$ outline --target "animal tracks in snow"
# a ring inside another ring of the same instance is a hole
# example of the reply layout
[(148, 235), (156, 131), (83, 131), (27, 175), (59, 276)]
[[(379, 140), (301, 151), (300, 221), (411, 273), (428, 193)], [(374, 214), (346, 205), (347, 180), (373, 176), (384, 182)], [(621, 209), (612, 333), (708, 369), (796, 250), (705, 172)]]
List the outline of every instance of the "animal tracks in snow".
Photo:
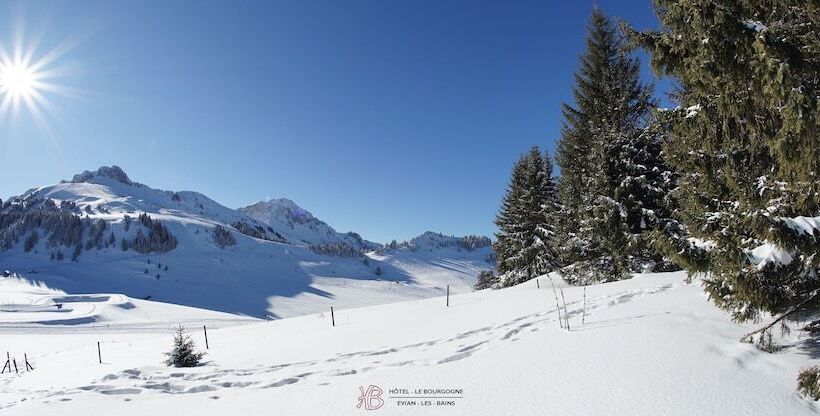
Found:
[[(276, 389), (307, 382), (317, 385), (330, 385), (340, 377), (360, 374), (381, 368), (442, 365), (467, 359), (488, 349), (529, 336), (541, 329), (556, 327), (557, 316), (556, 309), (552, 309), (522, 316), (491, 326), (487, 326), (458, 333), (453, 336), (400, 346), (378, 348), (371, 350), (343, 353), (321, 360), (261, 365), (250, 368), (222, 369), (213, 364), (191, 369), (178, 369), (155, 366), (128, 369), (106, 375), (88, 385), (65, 389), (41, 390), (27, 393), (45, 400), (60, 400), (57, 396), (83, 394), (98, 394), (127, 397), (136, 395), (157, 394), (190, 394), (207, 393), (210, 399), (220, 399), (214, 392), (226, 389)], [(591, 323), (595, 311), (633, 301), (641, 297), (672, 289), (672, 284), (651, 288), (617, 293), (605, 296), (587, 298), (586, 310), (587, 322)], [(584, 312), (582, 302), (576, 298), (567, 304), (569, 315), (574, 318)], [(0, 404), (0, 408), (11, 406), (19, 402)]]

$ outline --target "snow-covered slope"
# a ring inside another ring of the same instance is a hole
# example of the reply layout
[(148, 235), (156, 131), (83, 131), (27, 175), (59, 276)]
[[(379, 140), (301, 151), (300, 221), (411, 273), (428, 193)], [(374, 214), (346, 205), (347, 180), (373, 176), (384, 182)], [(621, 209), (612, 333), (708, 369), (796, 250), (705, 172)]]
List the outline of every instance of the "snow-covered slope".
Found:
[(414, 277), (416, 282), (445, 291), (448, 284), (451, 290), (462, 293), (469, 292), (475, 283), (475, 278), (480, 271), (492, 269), (493, 257), (489, 239), (485, 237), (468, 236), (462, 237), (448, 236), (438, 233), (428, 231), (408, 241), (394, 245), (390, 244), (379, 250), (368, 254), (371, 259), (381, 262)]
[(3, 329), (21, 331), (44, 330), (50, 333), (59, 331), (72, 332), (102, 328), (109, 330), (117, 329), (128, 332), (151, 330), (163, 331), (174, 325), (194, 323), (198, 325), (205, 323), (213, 327), (231, 326), (256, 322), (256, 319), (203, 309), (130, 298), (120, 294), (68, 294), (62, 291), (35, 284), (20, 277), (0, 278), (0, 325)]
[[(228, 208), (199, 193), (186, 191), (174, 192), (154, 189), (134, 181), (118, 167), (104, 167), (94, 172), (84, 172), (67, 181), (30, 190), (21, 196), (7, 200), (0, 209), (0, 267), (24, 274), (26, 278), (69, 293), (122, 293), (134, 299), (148, 299), (258, 317), (286, 317), (327, 310), (328, 306), (351, 307), (435, 296), (449, 283), (458, 280), (464, 283), (459, 289), (467, 292), (479, 269), (493, 268), (485, 255), (466, 251), (444, 250), (434, 256), (386, 255), (366, 257), (362, 251), (376, 246), (352, 233), (341, 234), (292, 203), (265, 204), (280, 220), (274, 221), (269, 217), (263, 222), (241, 211)], [(326, 243), (351, 244), (355, 248), (347, 257), (323, 254), (308, 244)], [(406, 268), (396, 261), (415, 263), (418, 267)]]
[(299, 206), (291, 200), (283, 198), (259, 202), (246, 207), (239, 208), (238, 211), (272, 227), (288, 237), (289, 241), (296, 243), (316, 244), (327, 243), (341, 243), (348, 244), (363, 251), (370, 251), (379, 248), (379, 244), (364, 240), (359, 234), (353, 232), (343, 233), (336, 232), (333, 228), (323, 221), (316, 218), (308, 211)]
[[(8, 416), (43, 414), (122, 415), (237, 414), (338, 415), (342, 414), (521, 415), (809, 415), (818, 412), (817, 404), (801, 399), (794, 390), (796, 373), (819, 355), (817, 345), (795, 333), (792, 346), (777, 354), (768, 354), (737, 340), (755, 324), (739, 325), (707, 301), (698, 282), (687, 283), (683, 272), (639, 275), (632, 280), (563, 289), (570, 318), (570, 331), (559, 328), (554, 295), (548, 279), (542, 276), (539, 290), (533, 281), (512, 288), (451, 296), (449, 308), (442, 297), (355, 309), (336, 310), (334, 328), (327, 313), (209, 331), (207, 365), (190, 369), (167, 368), (162, 363), (171, 344), (171, 334), (109, 332), (41, 335), (37, 331), (0, 328), (3, 344), (18, 358), (26, 352), (36, 370), (0, 378), (0, 412)], [(357, 407), (361, 394), (368, 392), (373, 412)], [(191, 328), (199, 349), (205, 344), (201, 331)], [(96, 341), (102, 341), (103, 364), (97, 364)]]

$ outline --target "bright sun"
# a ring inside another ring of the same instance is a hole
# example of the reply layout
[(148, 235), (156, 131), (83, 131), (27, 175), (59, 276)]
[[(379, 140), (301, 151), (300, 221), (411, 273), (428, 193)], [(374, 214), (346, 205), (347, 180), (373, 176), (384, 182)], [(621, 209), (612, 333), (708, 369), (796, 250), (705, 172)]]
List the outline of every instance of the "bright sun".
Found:
[(16, 63), (17, 64), (5, 65), (7, 64), (0, 65), (0, 94), (6, 95), (10, 95), (12, 100), (31, 100), (32, 96), (36, 89), (37, 84), (36, 77), (36, 73), (29, 68), (22, 64)]
[(36, 47), (40, 43), (39, 38), (29, 43), (24, 42), (23, 30), (17, 30), (15, 37), (10, 40), (0, 38), (0, 123), (4, 122), (7, 116), (14, 118), (19, 115), (20, 110), (25, 110), (39, 125), (46, 126), (47, 116), (54, 116), (58, 109), (52, 103), (49, 96), (58, 95), (74, 95), (75, 91), (54, 83), (57, 79), (68, 75), (71, 71), (55, 65), (56, 61), (76, 44), (76, 38), (70, 38), (60, 43), (55, 47), (42, 53), (37, 53)]

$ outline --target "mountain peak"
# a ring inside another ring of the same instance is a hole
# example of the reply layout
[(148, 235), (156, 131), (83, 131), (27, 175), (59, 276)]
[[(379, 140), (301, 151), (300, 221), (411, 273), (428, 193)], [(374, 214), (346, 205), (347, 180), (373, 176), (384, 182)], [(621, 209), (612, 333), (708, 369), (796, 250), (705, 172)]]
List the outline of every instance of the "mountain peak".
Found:
[(285, 198), (276, 198), (258, 202), (246, 207), (239, 208), (238, 211), (277, 230), (284, 230), (290, 241), (312, 244), (341, 243), (357, 248), (363, 251), (369, 251), (380, 247), (382, 245), (365, 240), (356, 233), (338, 233), (332, 227), (289, 199)]
[(250, 206), (240, 209), (252, 214), (256, 216), (264, 215), (276, 217), (300, 224), (316, 221), (314, 216), (308, 211), (301, 207), (292, 200), (285, 198), (276, 198), (258, 202)]
[(79, 174), (74, 175), (70, 182), (75, 183), (82, 183), (91, 181), (94, 177), (106, 177), (127, 185), (133, 185), (133, 183), (125, 172), (117, 165), (110, 166), (103, 166), (95, 171), (90, 171), (86, 170)]

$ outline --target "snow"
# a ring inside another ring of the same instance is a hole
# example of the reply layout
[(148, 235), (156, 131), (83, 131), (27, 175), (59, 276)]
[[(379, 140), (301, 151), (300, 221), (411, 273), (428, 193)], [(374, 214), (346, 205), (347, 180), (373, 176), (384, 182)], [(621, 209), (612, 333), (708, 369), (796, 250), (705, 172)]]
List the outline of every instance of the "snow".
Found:
[(316, 218), (308, 211), (299, 206), (294, 202), (286, 198), (279, 198), (261, 202), (239, 209), (238, 211), (272, 227), (279, 232), (287, 236), (288, 240), (295, 243), (311, 244), (330, 243), (345, 243), (363, 250), (372, 250), (378, 247), (378, 244), (364, 240), (356, 233), (339, 233), (326, 223)]
[(619, 210), (619, 214), (621, 218), (627, 218), (627, 213), (625, 208), (624, 205), (610, 197), (602, 195), (599, 197), (602, 198), (606, 203), (615, 207)]
[(699, 104), (696, 104), (688, 107), (685, 109), (686, 113), (685, 118), (687, 118), (695, 117), (703, 107)]
[(809, 235), (820, 235), (820, 216), (812, 217), (798, 216), (793, 218), (783, 217), (778, 219), (791, 228), (801, 233)]
[[(369, 413), (357, 407), (359, 395), (373, 384), (383, 391), (384, 406), (373, 414), (628, 415), (815, 415), (818, 405), (798, 397), (794, 382), (799, 369), (816, 361), (816, 346), (800, 340), (779, 354), (767, 354), (737, 340), (756, 324), (739, 325), (707, 301), (698, 282), (687, 284), (685, 272), (638, 275), (630, 280), (587, 286), (584, 306), (582, 288), (562, 285), (570, 316), (570, 332), (558, 327), (554, 296), (546, 277), (541, 277), (540, 290), (532, 280), (512, 288), (452, 295), (449, 308), (441, 297), (353, 309), (336, 309), (334, 328), (327, 313), (209, 330), (207, 365), (191, 369), (168, 368), (161, 364), (171, 345), (171, 327), (127, 330), (130, 324), (124, 321), (117, 330), (80, 325), (37, 328), (0, 327), (1, 342), (19, 361), (25, 351), (36, 370), (0, 376), (0, 411), (5, 416), (44, 414), (123, 415), (159, 415), (288, 414), (331, 415)], [(452, 406), (398, 405), (395, 390), (451, 389), (461, 393)], [(200, 349), (204, 342), (202, 331), (192, 324), (188, 327)], [(167, 309), (166, 320), (183, 319), (182, 311)], [(100, 340), (103, 364), (98, 363), (96, 344)], [(24, 292), (19, 282), (3, 289)], [(124, 312), (137, 315), (138, 307)]]
[[(381, 414), (616, 414), (677, 415), (700, 414), (815, 414), (818, 407), (796, 395), (794, 381), (800, 368), (814, 363), (819, 351), (798, 334), (783, 352), (771, 356), (737, 340), (756, 324), (738, 325), (707, 301), (700, 285), (687, 283), (685, 273), (643, 274), (630, 280), (586, 287), (568, 287), (556, 276), (540, 278), (540, 288), (532, 281), (504, 290), (472, 292), (477, 273), (493, 268), (490, 247), (475, 238), (468, 250), (463, 239), (430, 232), (393, 247), (381, 247), (353, 233), (340, 233), (288, 199), (272, 200), (235, 211), (196, 192), (165, 192), (131, 181), (125, 173), (112, 167), (75, 176), (73, 181), (30, 190), (16, 202), (38, 198), (75, 202), (84, 215), (107, 220), (118, 239), (136, 233), (124, 230), (124, 217), (147, 213), (167, 226), (180, 243), (171, 253), (145, 255), (113, 248), (84, 251), (77, 262), (49, 260), (45, 237), (28, 253), (19, 245), (0, 253), (0, 267), (22, 273), (24, 277), (0, 278), (0, 351), (8, 350), (23, 372), (0, 375), (0, 412), (4, 415), (65, 414), (103, 415), (238, 414), (356, 414), (359, 394), (374, 385), (383, 390)], [(163, 366), (175, 326), (185, 326), (201, 349), (204, 344), (203, 324), (208, 327), (207, 365), (189, 370)], [(399, 406), (395, 390), (448, 389), (460, 392), (451, 406)], [(367, 252), (364, 258), (344, 258), (315, 254), (309, 244), (344, 242)], [(792, 261), (789, 255), (766, 243), (749, 252), (757, 264)], [(571, 331), (559, 328), (551, 282), (564, 292), (570, 314)], [(282, 241), (269, 241), (242, 235), (230, 225), (240, 221), (255, 227), (270, 227)], [(820, 217), (780, 218), (798, 232), (816, 236)], [(231, 229), (237, 244), (220, 250), (210, 234), (216, 224)], [(714, 242), (690, 239), (695, 246), (710, 249)], [(36, 369), (25, 372), (24, 354)], [(331, 326), (330, 307), (334, 308), (335, 327)], [(97, 342), (104, 362), (98, 363)]]
[(705, 240), (700, 238), (692, 237), (687, 238), (691, 245), (695, 247), (706, 251), (710, 251), (714, 249), (717, 245), (714, 241), (710, 240)]
[(761, 21), (748, 20), (744, 22), (744, 26), (747, 28), (756, 32), (761, 32), (767, 29), (767, 26), (760, 22)]
[(232, 325), (255, 322), (255, 319), (219, 312), (170, 304), (135, 299), (119, 294), (69, 294), (21, 278), (0, 278), (0, 324), (4, 329), (41, 328), (57, 329), (88, 328), (105, 327), (109, 329), (123, 326), (130, 330), (134, 325), (164, 328), (177, 323), (195, 322), (199, 323), (206, 322), (216, 326)]
[[(439, 296), (449, 283), (454, 293), (470, 291), (479, 271), (493, 269), (494, 265), (488, 261), (490, 247), (483, 247), (473, 251), (457, 250), (450, 246), (432, 247), (414, 252), (400, 250), (371, 256), (365, 265), (365, 257), (346, 258), (315, 254), (307, 245), (322, 242), (348, 243), (366, 252), (379, 246), (352, 233), (339, 233), (290, 200), (280, 199), (254, 205), (255, 210), (228, 208), (197, 192), (157, 190), (133, 181), (120, 169), (104, 168), (74, 176), (74, 181), (36, 188), (13, 200), (20, 203), (41, 198), (76, 203), (82, 215), (108, 221), (117, 241), (116, 247), (83, 251), (76, 262), (51, 260), (45, 237), (31, 251), (25, 252), (21, 241), (12, 249), (0, 252), (0, 267), (24, 274), (26, 278), (71, 293), (121, 293), (133, 299), (146, 299), (254, 317), (282, 318), (326, 311), (331, 307), (347, 308)], [(134, 222), (142, 212), (163, 223), (178, 240), (178, 248), (163, 254), (144, 254), (120, 250), (119, 241), (122, 237), (133, 238), (137, 227), (133, 224), (126, 233), (123, 218), (128, 214)], [(288, 243), (268, 241), (241, 234), (231, 226), (238, 221), (264, 228), (270, 227)], [(229, 228), (237, 244), (220, 250), (214, 242), (211, 233), (216, 224)], [(73, 248), (62, 248), (65, 254)]]
[[(772, 242), (766, 241), (748, 252), (753, 263), (757, 264), (757, 269), (761, 270), (769, 264), (774, 264), (778, 266), (790, 264), (794, 259), (792, 250), (785, 249)], [(820, 217), (814, 217), (799, 216), (795, 217), (778, 217), (776, 220), (800, 234), (812, 236), (820, 235)]]
[(767, 242), (756, 247), (749, 252), (751, 256), (751, 261), (757, 264), (757, 269), (761, 270), (769, 264), (774, 264), (778, 266), (783, 265), (787, 265), (791, 263), (793, 259), (792, 255), (789, 250), (785, 250), (770, 242)]

